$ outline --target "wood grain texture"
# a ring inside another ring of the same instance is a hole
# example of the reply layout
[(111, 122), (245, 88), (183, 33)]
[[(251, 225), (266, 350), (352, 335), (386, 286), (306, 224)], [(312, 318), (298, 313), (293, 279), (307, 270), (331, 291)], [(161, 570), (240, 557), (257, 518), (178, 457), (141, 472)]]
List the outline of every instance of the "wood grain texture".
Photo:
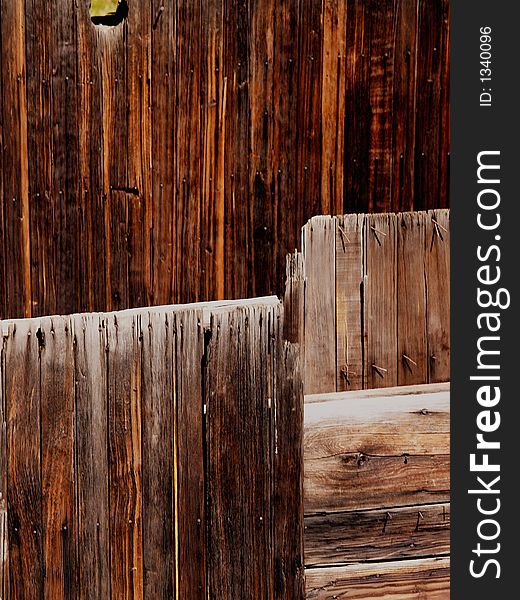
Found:
[[(5, 342), (5, 397), (7, 421), (7, 502), (9, 537), (8, 542), (10, 597), (37, 600), (43, 596), (44, 576), (41, 470), (40, 419), (40, 378), (38, 325), (31, 321), (21, 321), (8, 326), (8, 336)], [(21, 398), (24, 402), (17, 402), (15, 398)]]
[(1, 121), (2, 165), (0, 226), (4, 271), (0, 293), (0, 318), (21, 317), (283, 293), (286, 254), (297, 248), (301, 227), (315, 214), (448, 207), (449, 141), (449, 2), (429, 0), (325, 0), (266, 0), (193, 2), (168, 0), (128, 1), (128, 16), (117, 28), (91, 24), (88, 2), (29, 0), (13, 4), (11, 0), (1, 0)]
[(450, 216), (448, 212), (440, 210), (429, 212), (426, 222), (425, 239), (426, 249), (425, 271), (427, 315), (426, 331), (428, 348), (427, 356), (429, 373), (428, 378), (430, 382), (444, 381), (450, 379), (450, 230)]
[(395, 219), (388, 215), (366, 215), (365, 222), (366, 262), (366, 289), (364, 309), (365, 334), (366, 379), (368, 388), (397, 386), (397, 366), (395, 358), (397, 354), (397, 281), (396, 232)]
[[(425, 244), (426, 222), (427, 215), (423, 212), (399, 214), (396, 220), (397, 246), (397, 377), (398, 385), (410, 385), (428, 382), (427, 323), (427, 306), (425, 272)], [(440, 281), (438, 293), (446, 294), (446, 289)]]
[(143, 596), (164, 599), (173, 597), (175, 584), (176, 546), (174, 459), (174, 449), (177, 443), (175, 427), (175, 333), (172, 315), (151, 312), (142, 316), (142, 357), (141, 372), (142, 390), (141, 407), (142, 429), (142, 479), (143, 525), (143, 567), (144, 571)]
[(337, 218), (336, 231), (336, 259), (335, 266), (336, 310), (336, 338), (337, 342), (336, 359), (336, 391), (355, 390), (365, 387), (365, 371), (363, 361), (363, 308), (364, 260), (363, 243), (364, 215), (347, 215)]
[(323, 402), (306, 404), (304, 443), (305, 481), (305, 513), (328, 511), (353, 510), (449, 501), (449, 394), (443, 393), (381, 397), (356, 401), (354, 392), (327, 397)]
[(85, 600), (93, 595), (110, 598), (109, 528), (109, 495), (107, 421), (108, 417), (107, 390), (107, 369), (106, 356), (107, 352), (106, 321), (101, 315), (78, 315), (73, 318), (74, 338), (75, 396), (75, 431), (77, 522), (77, 560), (78, 578), (77, 599)]
[(58, 317), (41, 320), (38, 335), (40, 351), (40, 416), (42, 508), (44, 588), (44, 597), (71, 599), (75, 598), (76, 549), (75, 538), (76, 521), (75, 516), (74, 429), (75, 387), (74, 382), (73, 335), (70, 319)]
[(306, 598), (320, 600), (343, 600), (347, 598), (355, 600), (420, 600), (424, 598), (431, 600), (447, 600), (450, 596), (450, 558), (428, 558), (423, 559), (352, 565), (328, 568), (308, 569), (307, 574), (307, 591)]
[[(274, 562), (274, 599), (279, 600), (297, 600), (304, 597), (305, 581), (304, 566), (303, 515), (303, 450), (302, 446), (303, 424), (303, 387), (301, 377), (301, 362), (298, 345), (285, 342), (279, 338), (276, 343), (280, 346), (277, 355), (277, 386), (274, 399), (276, 412), (273, 467), (274, 515), (273, 530)], [(287, 479), (287, 473), (292, 473), (291, 477)]]
[(298, 344), (285, 342), (282, 306), (276, 296), (247, 301), (230, 301), (1, 322), (0, 373), (0, 580), (2, 597), (40, 598), (44, 595), (60, 598), (133, 598), (234, 599), (246, 590), (248, 597), (301, 600), (304, 594), (302, 456), (303, 398)]
[(206, 466), (204, 453), (206, 445), (206, 429), (204, 407), (204, 386), (202, 373), (205, 348), (202, 310), (197, 309), (176, 314), (175, 318), (176, 346), (176, 385), (175, 389), (176, 407), (175, 419), (177, 431), (176, 460), (176, 516), (178, 531), (177, 598), (187, 600), (204, 600), (206, 591), (207, 558), (206, 535), (207, 522), (206, 515)]
[(375, 510), (331, 513), (310, 515), (305, 518), (305, 557), (307, 566), (383, 560), (411, 559), (450, 554), (450, 503), (443, 503), (399, 508), (384, 508)]
[(142, 390), (141, 385), (141, 325), (139, 316), (129, 315), (112, 315), (107, 322), (107, 340), (109, 349), (107, 386), (108, 390), (108, 442), (109, 446), (110, 522), (109, 538), (110, 550), (110, 581), (112, 597), (121, 597), (138, 599), (143, 597), (143, 543), (141, 413)]
[(305, 261), (306, 288), (305, 293), (305, 382), (304, 393), (311, 393), (331, 391), (335, 389), (336, 381), (336, 292), (335, 288), (336, 252), (336, 219), (329, 217), (313, 217), (302, 231), (302, 244)]
[(9, 590), (9, 563), (8, 540), (7, 486), (8, 468), (7, 445), (7, 421), (5, 391), (5, 346), (3, 332), (1, 330), (0, 351), (0, 598), (3, 600), (8, 598)]

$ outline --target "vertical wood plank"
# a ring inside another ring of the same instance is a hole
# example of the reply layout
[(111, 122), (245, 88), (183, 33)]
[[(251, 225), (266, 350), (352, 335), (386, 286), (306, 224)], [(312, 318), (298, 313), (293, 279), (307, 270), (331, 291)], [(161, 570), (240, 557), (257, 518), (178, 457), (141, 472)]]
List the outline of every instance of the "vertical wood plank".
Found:
[(298, 125), (297, 121), (298, 101), (298, 74), (299, 57), (294, 42), (298, 36), (298, 0), (287, 0), (283, 2), (276, 2), (274, 9), (274, 26), (273, 103), (274, 117), (273, 140), (274, 200), (273, 249), (275, 253), (274, 264), (275, 272), (273, 276), (278, 290), (282, 290), (284, 285), (286, 253), (295, 251), (301, 235), (300, 228), (304, 224), (303, 209), (303, 201), (296, 192), (297, 172), (297, 162), (294, 158), (294, 152), (298, 142)]
[(250, 57), (249, 76), (250, 134), (249, 179), (249, 196), (253, 211), (253, 295), (262, 296), (272, 294), (276, 283), (272, 280), (273, 272), (273, 223), (274, 219), (273, 208), (274, 181), (271, 159), (273, 152), (273, 124), (274, 114), (273, 107), (274, 5), (274, 0), (251, 0), (250, 11), (249, 53)]
[(205, 402), (207, 409), (207, 464), (208, 524), (208, 600), (224, 600), (240, 597), (242, 593), (244, 544), (236, 541), (242, 538), (243, 505), (241, 493), (243, 472), (236, 466), (242, 464), (243, 458), (238, 435), (242, 427), (240, 408), (239, 358), (241, 340), (237, 313), (234, 311), (213, 315), (210, 328), (211, 338), (205, 372)]
[(109, 352), (108, 357), (108, 417), (110, 508), (110, 535), (111, 595), (113, 599), (119, 598), (140, 599), (143, 594), (142, 532), (142, 468), (141, 445), (141, 365), (140, 320), (138, 316), (129, 314), (120, 316), (111, 315), (108, 322), (107, 331)]
[(397, 360), (398, 372), (398, 385), (410, 385), (428, 382), (428, 365), (426, 331), (426, 293), (425, 270), (425, 213), (403, 213), (396, 216), (397, 239), (397, 322), (398, 352)]
[(129, 4), (127, 23), (128, 38), (127, 49), (128, 132), (127, 189), (129, 193), (128, 210), (129, 236), (128, 244), (129, 260), (128, 278), (129, 292), (129, 306), (144, 306), (149, 305), (151, 262), (151, 249), (150, 238), (152, 193), (151, 118), (150, 109), (151, 99), (150, 88), (151, 66), (151, 2), (144, 3), (133, 0)]
[(336, 292), (335, 288), (336, 278), (336, 220), (331, 217), (315, 217), (302, 229), (302, 245), (305, 258), (306, 285), (305, 302), (305, 382), (304, 389), (306, 394), (335, 391), (336, 387)]
[(107, 402), (106, 321), (102, 315), (77, 315), (73, 317), (74, 339), (74, 352), (76, 419), (75, 423), (77, 522), (77, 584), (76, 597), (80, 600), (86, 600), (93, 597), (110, 598), (109, 531), (109, 518)]
[(26, 0), (25, 7), (27, 82), (27, 144), (28, 166), (28, 193), (31, 201), (30, 212), (30, 237), (32, 264), (31, 281), (32, 294), (31, 299), (31, 315), (56, 314), (55, 252), (53, 236), (47, 234), (55, 228), (52, 222), (55, 209), (53, 189), (53, 110), (52, 103), (53, 73), (51, 44), (52, 36), (52, 15), (54, 11), (47, 11), (48, 3), (37, 0)]
[(323, 67), (321, 101), (321, 118), (323, 133), (321, 140), (321, 213), (326, 214), (339, 214), (343, 213), (344, 155), (346, 63), (346, 37), (347, 27), (346, 20), (347, 2), (343, 0), (324, 0), (322, 7), (323, 34), (322, 43), (322, 61)]
[(380, 215), (366, 215), (364, 232), (366, 248), (366, 294), (364, 298), (365, 324), (365, 375), (368, 388), (388, 387), (397, 385), (397, 252), (395, 216), (386, 214)]
[(0, 440), (0, 596), (1, 600), (7, 600), (9, 597), (9, 563), (8, 538), (7, 486), (8, 466), (7, 441), (7, 420), (5, 390), (5, 380), (6, 376), (5, 365), (5, 350), (4, 333), (0, 328)]
[[(78, 155), (78, 126), (76, 66), (76, 5), (71, 2), (64, 3), (60, 0), (53, 0), (49, 2), (43, 2), (42, 13), (53, 23), (43, 56), (48, 51), (51, 56), (51, 75), (50, 84), (51, 110), (47, 124), (51, 126), (52, 132), (51, 198), (54, 218), (61, 226), (54, 230), (54, 235), (50, 237), (47, 230), (42, 230), (42, 237), (49, 239), (54, 258), (53, 273), (48, 279), (55, 284), (55, 305), (42, 307), (40, 314), (64, 314), (78, 310), (79, 298), (79, 251), (77, 243), (79, 198)], [(39, 22), (35, 31), (35, 37), (38, 37)], [(40, 148), (36, 148), (36, 152), (40, 152)]]
[(251, 275), (252, 263), (252, 208), (249, 202), (249, 163), (246, 159), (249, 155), (250, 130), (249, 83), (249, 0), (231, 0), (224, 4), (224, 73), (227, 85), (224, 162), (225, 182), (225, 265), (233, 264), (233, 269), (226, 269), (225, 291), (228, 298), (243, 298), (253, 296)]
[(164, 158), (152, 160), (152, 228), (150, 232), (152, 248), (151, 279), (151, 304), (167, 304), (173, 300), (173, 268), (174, 254), (176, 250), (174, 233), (176, 192), (174, 175), (175, 171), (176, 120), (175, 83), (176, 79), (175, 58), (175, 46), (177, 21), (176, 4), (172, 2), (165, 3), (161, 0), (152, 0), (151, 7), (151, 125), (152, 141), (151, 156)]
[(417, 52), (418, 13), (420, 0), (401, 0), (396, 2), (393, 101), (394, 105), (392, 118), (393, 134), (392, 146), (393, 156), (391, 199), (392, 210), (397, 211), (413, 210), (415, 147), (415, 123)]
[(177, 189), (174, 220), (175, 242), (177, 250), (174, 255), (174, 291), (180, 302), (197, 302), (200, 297), (200, 278), (198, 269), (193, 269), (193, 265), (200, 265), (200, 197), (201, 193), (199, 163), (201, 151), (200, 101), (201, 60), (202, 56), (201, 39), (201, 3), (184, 0), (177, 0), (176, 41), (174, 66), (176, 87), (176, 141), (175, 150), (176, 160), (175, 185)]
[(414, 209), (419, 210), (447, 206), (448, 185), (448, 158), (449, 145), (447, 136), (441, 129), (449, 124), (445, 114), (449, 114), (448, 96), (449, 50), (448, 46), (449, 34), (449, 1), (421, 0), (419, 12), (418, 33), (417, 108), (416, 125), (415, 174)]
[(429, 383), (449, 381), (450, 377), (450, 215), (448, 210), (437, 210), (429, 212), (425, 218), (426, 270), (426, 290), (427, 322), (426, 326), (428, 350), (427, 356), (428, 378)]
[(337, 217), (336, 236), (336, 263), (335, 267), (336, 287), (336, 338), (337, 342), (336, 391), (343, 391), (360, 389), (364, 388), (363, 339), (363, 292), (364, 260), (363, 243), (364, 215), (346, 215), (342, 217)]
[[(296, 114), (298, 138), (296, 150), (297, 164), (297, 175), (295, 193), (301, 203), (305, 220), (322, 212), (321, 192), (322, 108), (322, 57), (323, 43), (322, 0), (309, 0), (299, 3), (298, 38), (298, 105)], [(331, 131), (326, 134), (332, 135)]]
[(74, 372), (73, 337), (70, 319), (66, 317), (55, 317), (42, 319), (38, 333), (40, 352), (40, 366), (41, 390), (40, 394), (41, 428), (42, 523), (43, 529), (43, 540), (44, 596), (59, 599), (75, 599), (76, 583), (75, 579), (76, 559), (74, 505)]
[(144, 597), (162, 599), (177, 597), (174, 591), (176, 554), (175, 542), (176, 536), (174, 506), (174, 447), (177, 439), (174, 430), (174, 406), (175, 364), (174, 351), (175, 339), (172, 313), (160, 314), (152, 310), (142, 315), (143, 340), (142, 345), (142, 421), (143, 533)]
[(223, 60), (223, 8), (221, 0), (211, 0), (203, 4), (203, 30), (205, 34), (205, 50), (207, 54), (201, 90), (203, 104), (201, 114), (201, 146), (204, 152), (203, 156), (201, 188), (201, 299), (223, 299), (225, 295), (224, 250), (225, 245), (224, 218), (224, 149), (226, 113), (227, 81), (224, 77)]
[(394, 84), (395, 0), (379, 0), (365, 3), (370, 18), (370, 46), (368, 51), (370, 59), (370, 134), (370, 149), (368, 157), (369, 186), (367, 212), (391, 211), (391, 199), (393, 160), (392, 144), (393, 133), (392, 118), (394, 110)]
[(274, 600), (302, 600), (305, 596), (305, 585), (303, 539), (303, 388), (302, 384), (300, 354), (298, 345), (286, 342), (279, 337), (275, 342), (276, 346), (275, 371), (276, 375), (275, 396), (274, 400), (276, 413), (275, 427), (273, 475), (274, 505), (273, 519), (274, 571)]
[(204, 454), (206, 443), (205, 436), (202, 368), (204, 353), (204, 336), (201, 310), (196, 309), (177, 313), (175, 318), (176, 336), (175, 340), (176, 366), (176, 462), (177, 484), (176, 509), (178, 532), (178, 552), (177, 597), (181, 600), (204, 600), (206, 596), (206, 513), (205, 480), (206, 458)]
[(7, 486), (8, 493), (7, 500), (9, 540), (10, 598), (38, 600), (43, 597), (44, 583), (42, 536), (42, 500), (40, 452), (40, 376), (38, 326), (34, 321), (26, 320), (9, 326), (9, 334), (6, 341), (5, 380), (5, 396), (7, 420), (7, 449), (8, 463)]
[(31, 315), (30, 228), (27, 139), (27, 108), (25, 30), (25, 2), (16, 2), (2, 1), (0, 8), (2, 95), (3, 181), (3, 191), (5, 234), (5, 265), (18, 265), (18, 268), (6, 268), (6, 301), (9, 315), (27, 317)]
[(345, 107), (346, 115), (356, 115), (356, 119), (347, 119), (345, 123), (345, 142), (344, 165), (345, 175), (344, 212), (367, 212), (369, 208), (369, 164), (367, 158), (369, 154), (371, 139), (367, 133), (370, 129), (370, 113), (365, 106), (370, 95), (370, 41), (371, 31), (367, 16), (365, 16), (366, 6), (366, 0), (352, 0), (346, 3), (346, 74)]

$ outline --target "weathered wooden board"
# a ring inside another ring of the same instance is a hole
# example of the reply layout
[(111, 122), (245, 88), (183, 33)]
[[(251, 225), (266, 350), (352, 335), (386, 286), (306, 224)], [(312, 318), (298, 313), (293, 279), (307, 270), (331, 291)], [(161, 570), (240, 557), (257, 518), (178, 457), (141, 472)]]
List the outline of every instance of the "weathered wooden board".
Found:
[(175, 424), (175, 325), (170, 314), (159, 314), (151, 312), (141, 316), (142, 340), (141, 388), (142, 448), (143, 553), (143, 597), (167, 598), (173, 596), (175, 584), (176, 547), (175, 472), (175, 450), (177, 443)]
[(75, 393), (75, 435), (77, 506), (78, 587), (77, 594), (78, 599), (85, 600), (92, 596), (110, 598), (109, 513), (108, 443), (106, 428), (108, 418), (107, 391), (107, 369), (106, 358), (107, 352), (106, 319), (99, 315), (78, 315), (73, 318), (74, 338)]
[(206, 437), (205, 413), (203, 396), (205, 383), (201, 376), (201, 370), (206, 367), (203, 314), (201, 308), (188, 311), (178, 312), (175, 316), (175, 412), (174, 421), (177, 438), (175, 462), (176, 510), (175, 515), (177, 532), (178, 565), (176, 577), (178, 597), (182, 599), (205, 600), (207, 559), (206, 536), (207, 519), (206, 512), (206, 481), (207, 459), (205, 455)]
[(73, 335), (70, 318), (42, 318), (38, 331), (40, 354), (40, 416), (42, 509), (44, 588), (44, 597), (74, 599), (76, 554), (75, 534), (76, 524), (75, 514), (74, 436), (75, 388), (74, 379)]
[(285, 341), (282, 305), (276, 297), (254, 300), (139, 309), (117, 312), (2, 322), (0, 397), (0, 580), (2, 597), (39, 598), (45, 594), (57, 598), (129, 598), (236, 599), (245, 591), (250, 599), (303, 600), (304, 591), (303, 546), (303, 396), (298, 345)]
[(421, 600), (426, 597), (430, 600), (448, 600), (450, 595), (450, 558), (425, 558), (423, 559), (369, 563), (327, 568), (307, 569), (307, 599), (327, 600), (348, 598), (354, 600)]
[(366, 215), (365, 220), (366, 262), (366, 281), (364, 301), (366, 387), (370, 388), (395, 386), (398, 382), (396, 357), (397, 353), (397, 267), (396, 244), (396, 224), (394, 215)]
[(5, 341), (5, 399), (7, 422), (7, 494), (9, 573), (10, 593), (13, 598), (39, 598), (43, 597), (44, 575), (42, 506), (40, 424), (40, 349), (41, 339), (38, 335), (38, 325), (33, 321), (24, 320), (8, 326), (8, 335)]
[(325, 395), (324, 402), (308, 403), (305, 407), (304, 455), (305, 467), (305, 513), (329, 511), (355, 510), (449, 501), (449, 394), (445, 392), (430, 394), (368, 398), (357, 400), (354, 392)]
[[(449, 210), (443, 209), (429, 212), (348, 215), (335, 217), (313, 217), (303, 229), (302, 255), (304, 279), (305, 394), (310, 395), (338, 391), (449, 381), (450, 330), (449, 325)], [(286, 284), (286, 300), (290, 305), (294, 277), (289, 269)], [(334, 380), (331, 371), (332, 360), (336, 360)], [(335, 238), (330, 234), (335, 227)], [(295, 262), (297, 255), (288, 260)], [(290, 308), (288, 318), (293, 319)], [(335, 349), (332, 339), (335, 335)]]
[[(399, 385), (410, 385), (428, 382), (427, 329), (427, 309), (425, 263), (425, 239), (427, 214), (423, 212), (399, 214), (396, 219), (397, 241), (397, 352), (398, 359), (397, 366), (397, 381)], [(448, 290), (445, 284), (439, 292), (445, 294)]]
[(448, 555), (450, 551), (450, 503), (442, 503), (398, 508), (386, 508), (364, 511), (329, 513), (310, 515), (305, 518), (305, 558), (306, 566), (384, 560), (390, 560)]
[(91, 23), (88, 2), (31, 0), (21, 3), (1, 0), (1, 106), (2, 156), (0, 240), (6, 256), (0, 264), (0, 318), (34, 316), (283, 292), (285, 256), (297, 246), (301, 227), (313, 214), (402, 210), (448, 206), (449, 100), (449, 2), (426, 0), (368, 2), (364, 0), (303, 0), (193, 3), (187, 0), (128, 1), (128, 17), (115, 28)]
[(364, 268), (363, 237), (364, 215), (346, 215), (342, 217), (337, 217), (336, 236), (336, 271), (335, 275), (336, 301), (336, 332), (337, 348), (336, 387), (336, 391), (356, 390), (365, 387), (365, 381), (366, 375), (363, 362), (363, 282)]
[(330, 217), (315, 217), (302, 229), (302, 246), (305, 259), (305, 276), (306, 280), (304, 328), (305, 334), (305, 376), (304, 393), (311, 393), (333, 391), (336, 386), (336, 295), (335, 291), (336, 225), (335, 219)]
[(429, 212), (426, 221), (425, 238), (426, 248), (425, 271), (426, 275), (427, 313), (426, 331), (428, 348), (427, 352), (429, 373), (428, 378), (430, 382), (445, 381), (450, 379), (450, 293), (449, 289), (450, 279), (450, 234), (449, 211), (438, 210)]

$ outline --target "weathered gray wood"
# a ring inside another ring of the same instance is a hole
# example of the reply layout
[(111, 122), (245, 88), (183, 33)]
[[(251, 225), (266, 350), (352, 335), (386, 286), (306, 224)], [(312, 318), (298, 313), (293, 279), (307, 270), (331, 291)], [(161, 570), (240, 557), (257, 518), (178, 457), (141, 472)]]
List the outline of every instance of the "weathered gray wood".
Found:
[(364, 215), (346, 215), (342, 217), (337, 217), (336, 238), (336, 273), (335, 277), (336, 295), (336, 324), (337, 356), (336, 387), (337, 391), (354, 390), (364, 388), (366, 376), (363, 363), (363, 336), (362, 332), (363, 290), (363, 264), (364, 260), (363, 241)]
[(305, 274), (304, 259), (302, 253), (298, 252), (287, 255), (286, 266), (286, 281), (284, 299), (284, 338), (288, 341), (300, 344), (304, 349), (304, 328), (305, 306)]
[(176, 421), (176, 513), (178, 533), (178, 598), (182, 600), (206, 600), (206, 580), (207, 554), (205, 533), (207, 524), (206, 517), (205, 466), (205, 422), (203, 391), (203, 364), (205, 347), (203, 322), (203, 311), (199, 308), (177, 313), (175, 317), (175, 334), (176, 370), (175, 375)]
[(365, 365), (368, 388), (397, 386), (397, 279), (395, 217), (391, 215), (365, 215), (366, 264), (366, 290), (364, 310), (365, 320)]
[(426, 213), (422, 212), (415, 213), (404, 213), (396, 215), (397, 245), (397, 336), (398, 340), (397, 357), (397, 365), (398, 385), (410, 385), (428, 382), (427, 331), (425, 265), (425, 245)]
[(330, 600), (334, 598), (347, 598), (351, 600), (424, 600), (445, 600), (449, 599), (450, 581), (450, 558), (425, 558), (424, 559), (395, 561), (376, 563), (358, 564), (336, 567), (309, 569), (306, 574), (307, 584), (306, 598), (316, 600)]
[(449, 500), (449, 396), (447, 392), (428, 394), (367, 398), (356, 401), (355, 392), (339, 394), (325, 395), (324, 402), (306, 403), (304, 436), (305, 512), (353, 510), (436, 502)]
[(304, 393), (314, 393), (332, 391), (336, 389), (336, 309), (335, 276), (336, 222), (333, 217), (313, 217), (302, 229), (302, 245), (305, 261), (306, 288), (305, 293), (305, 371)]
[(426, 266), (427, 318), (426, 331), (428, 347), (428, 376), (430, 382), (447, 381), (450, 377), (450, 213), (446, 210), (429, 211), (425, 222)]
[(107, 428), (107, 357), (106, 320), (102, 315), (93, 315), (77, 315), (73, 317), (74, 338), (75, 394), (76, 399), (75, 414), (76, 487), (77, 509), (78, 587), (77, 594), (78, 600), (87, 600), (93, 596), (108, 598), (110, 594), (109, 547), (109, 498)]
[(345, 563), (354, 563), (366, 561), (428, 557), (450, 554), (450, 503), (421, 505), (399, 508), (383, 508), (375, 510), (316, 514), (305, 517), (305, 558), (306, 566)]
[(143, 591), (144, 597), (163, 599), (173, 597), (175, 584), (176, 546), (176, 527), (174, 478), (175, 468), (174, 459), (177, 440), (175, 429), (175, 351), (174, 314), (151, 311), (141, 316), (142, 332), (142, 358), (141, 371), (142, 391), (141, 404), (142, 428), (143, 565), (144, 573)]

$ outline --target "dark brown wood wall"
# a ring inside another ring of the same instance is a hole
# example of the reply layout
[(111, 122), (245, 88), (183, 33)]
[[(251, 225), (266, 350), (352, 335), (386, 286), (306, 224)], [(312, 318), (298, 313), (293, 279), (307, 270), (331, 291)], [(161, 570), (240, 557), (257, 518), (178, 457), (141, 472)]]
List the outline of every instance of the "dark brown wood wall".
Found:
[(1, 29), (0, 126), (0, 317), (19, 317), (257, 295), (282, 291), (285, 256), (297, 246), (301, 227), (312, 215), (433, 208), (448, 206), (449, 110), (448, 106), (449, 44), (449, 0), (128, 0), (128, 18), (115, 29), (92, 25), (86, 0), (0, 0)]

